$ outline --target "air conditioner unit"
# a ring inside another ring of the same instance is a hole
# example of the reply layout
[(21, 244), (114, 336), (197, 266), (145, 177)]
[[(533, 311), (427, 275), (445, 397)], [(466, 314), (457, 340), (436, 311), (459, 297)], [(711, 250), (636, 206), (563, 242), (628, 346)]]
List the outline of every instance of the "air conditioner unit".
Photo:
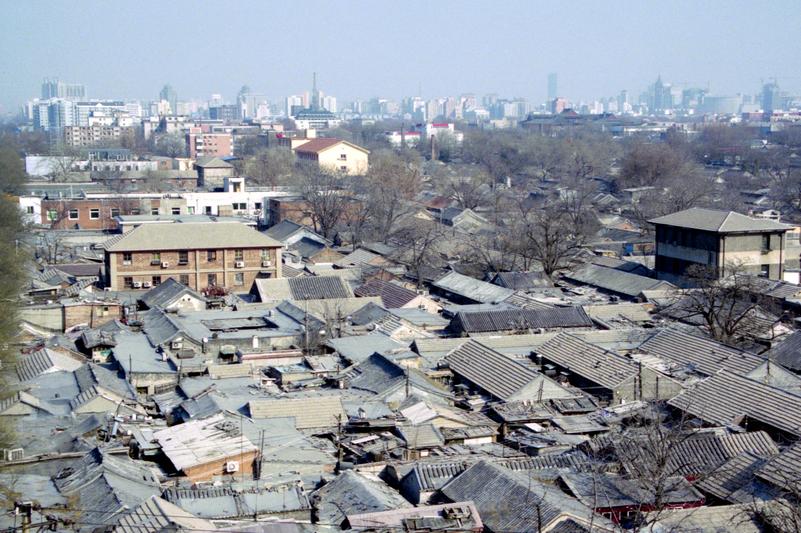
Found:
[(182, 348), (182, 342), (178, 341), (173, 341), (171, 344), (171, 348), (174, 350), (178, 350)]
[(7, 461), (15, 461), (20, 460), (24, 458), (24, 448), (16, 448), (14, 449), (4, 449), (3, 452), (4, 459)]
[(272, 265), (272, 261), (268, 260), (263, 260), (262, 263), (262, 267), (271, 267)]
[(133, 288), (141, 288), (142, 286), (142, 282), (140, 281), (134, 281), (132, 284)]
[(161, 264), (161, 267), (164, 268), (168, 268), (170, 265), (171, 264), (167, 261), (163, 261)]
[(142, 287), (145, 288), (150, 288), (151, 286), (151, 282), (147, 281), (146, 281), (142, 283)]
[(244, 268), (245, 264), (244, 261), (236, 261), (235, 264), (235, 268)]
[(228, 473), (234, 473), (238, 471), (239, 469), (239, 462), (237, 461), (227, 461), (225, 469), (227, 474)]

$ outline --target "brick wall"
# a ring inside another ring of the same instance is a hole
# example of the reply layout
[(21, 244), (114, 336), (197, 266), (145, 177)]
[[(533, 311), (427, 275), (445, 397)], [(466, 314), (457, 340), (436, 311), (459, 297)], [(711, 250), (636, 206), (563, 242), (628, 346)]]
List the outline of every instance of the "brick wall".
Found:
[[(209, 259), (209, 249), (186, 250), (184, 256), (178, 251), (165, 251), (131, 252), (129, 261), (122, 252), (109, 253), (107, 259), (107, 268), (112, 289), (118, 290), (125, 288), (125, 278), (130, 277), (132, 282), (148, 282), (153, 285), (155, 276), (161, 283), (171, 278), (197, 290), (202, 290), (210, 285), (209, 275), (216, 276), (216, 285), (238, 292), (247, 292), (258, 275), (263, 272), (268, 273), (274, 277), (281, 277), (279, 256), (280, 248), (247, 248), (242, 250), (241, 260), (244, 266), (238, 266), (237, 249), (224, 249), (212, 250), (215, 258)], [(262, 250), (266, 250), (267, 258), (271, 266), (262, 266)]]
[[(242, 454), (238, 454), (227, 458), (190, 468), (184, 469), (184, 474), (192, 481), (199, 481), (210, 480), (213, 476), (224, 475), (243, 476), (252, 479), (253, 465), (257, 454), (256, 450)], [(239, 462), (239, 470), (233, 474), (226, 473), (226, 464), (230, 461), (235, 461)]]

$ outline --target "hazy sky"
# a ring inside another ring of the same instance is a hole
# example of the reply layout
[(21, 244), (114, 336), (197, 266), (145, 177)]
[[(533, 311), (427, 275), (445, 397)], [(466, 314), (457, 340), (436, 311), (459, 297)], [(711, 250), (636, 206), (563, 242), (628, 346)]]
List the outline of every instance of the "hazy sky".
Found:
[(634, 98), (661, 73), (664, 81), (708, 87), (717, 94), (757, 93), (761, 80), (776, 76), (783, 91), (801, 92), (801, 5), (798, 0), (756, 2), (731, 0), (578, 2), (402, 0), (260, 2), (238, 1), (83, 1), (0, 0), (0, 112), (15, 111), (24, 100), (39, 95), (41, 79), (50, 76), (86, 84), (90, 97), (154, 99), (165, 82), (172, 83), (180, 98), (205, 98), (216, 92), (231, 100), (243, 83), (274, 98), (309, 89), (313, 70), (318, 72), (320, 88), (342, 100), (380, 96), (395, 98), (416, 93), (420, 85), (424, 97), (490, 92), (539, 100), (545, 99), (547, 73), (558, 72), (560, 94), (576, 100), (615, 95), (625, 87)]

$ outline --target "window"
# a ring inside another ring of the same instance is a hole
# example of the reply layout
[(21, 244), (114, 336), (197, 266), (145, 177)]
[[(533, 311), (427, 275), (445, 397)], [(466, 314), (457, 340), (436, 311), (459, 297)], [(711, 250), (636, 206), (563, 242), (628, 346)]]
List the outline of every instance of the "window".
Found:
[(172, 208), (171, 209), (171, 214), (174, 215), (180, 215), (181, 213), (180, 207), (174, 207)]
[(348, 168), (347, 166), (341, 166), (340, 169), (343, 172), (347, 172)]
[(188, 264), (189, 252), (186, 250), (180, 250), (178, 254), (178, 264), (181, 265), (186, 265)]
[(187, 286), (189, 286), (189, 275), (187, 274), (181, 274), (179, 277), (179, 282), (184, 285)]
[(243, 250), (241, 249), (236, 249), (234, 252), (234, 257), (235, 261), (243, 261), (244, 257)]
[(261, 249), (260, 251), (261, 261), (270, 260), (270, 258), (269, 249), (268, 249), (264, 248), (266, 249)]
[(132, 208), (130, 212), (131, 215), (139, 215), (141, 214), (141, 210), (138, 208)]
[(160, 285), (161, 283), (161, 276), (152, 276), (152, 284), (154, 287)]
[(151, 265), (157, 265), (161, 263), (161, 257), (160, 252), (155, 252), (152, 254), (151, 261)]
[(159, 209), (157, 208), (151, 208), (151, 215), (159, 215)]
[(29, 214), (34, 214), (34, 207), (32, 206), (27, 206), (26, 209), (26, 213)]
[(123, 265), (131, 265), (132, 263), (132, 253), (130, 252), (123, 252)]
[(112, 218), (117, 217), (120, 215), (120, 209), (118, 208), (111, 208), (110, 213), (110, 215)]
[(257, 211), (258, 210), (262, 209), (262, 203), (260, 202), (256, 202), (254, 203), (254, 207)]
[(70, 209), (69, 212), (69, 219), (72, 220), (77, 220), (79, 217), (78, 209)]
[(764, 264), (760, 266), (760, 272), (759, 276), (764, 278), (768, 278), (770, 274), (770, 265), (766, 264)]
[(207, 253), (207, 261), (210, 262), (215, 262), (217, 259), (217, 254), (216, 250), (208, 250)]
[(771, 250), (770, 241), (770, 236), (769, 234), (766, 234), (762, 235), (762, 243), (761, 248), (763, 252), (767, 252)]
[(232, 206), (234, 210), (246, 210), (247, 208), (247, 204), (245, 203), (233, 203)]
[(93, 208), (95, 209), (90, 209), (90, 219), (99, 219), (100, 217), (100, 210), (97, 208)]
[(215, 274), (208, 274), (207, 278), (209, 287), (212, 287), (217, 285), (217, 275)]
[(212, 206), (205, 206), (204, 209), (204, 213), (207, 215), (211, 215), (213, 214), (212, 210)]
[(347, 154), (343, 153), (339, 155), (339, 160), (344, 161), (348, 160), (347, 159)]
[(237, 272), (239, 273), (235, 273), (234, 281), (234, 285), (239, 286), (243, 286), (244, 284), (244, 273), (242, 272)]
[(53, 209), (49, 209), (47, 212), (47, 219), (50, 221), (56, 221), (58, 218), (58, 214), (57, 210)]
[(127, 276), (123, 278), (123, 287), (127, 289), (129, 289), (133, 288), (133, 277)]
[(188, 206), (188, 214), (192, 215), (195, 214), (195, 210), (194, 206)]

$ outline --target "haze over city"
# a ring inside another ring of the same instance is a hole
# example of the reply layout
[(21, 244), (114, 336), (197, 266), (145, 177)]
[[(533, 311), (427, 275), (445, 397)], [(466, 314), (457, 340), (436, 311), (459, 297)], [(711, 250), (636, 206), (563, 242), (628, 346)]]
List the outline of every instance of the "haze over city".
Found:
[(546, 75), (558, 71), (560, 95), (577, 101), (612, 96), (624, 89), (636, 95), (659, 75), (673, 83), (706, 88), (718, 96), (758, 92), (763, 82), (775, 76), (783, 90), (799, 90), (801, 11), (793, 0), (757, 3), (741, 1), (669, 2), (431, 2), (414, 0), (401, 3), (369, 2), (329, 2), (315, 0), (301, 3), (239, 2), (223, 6), (189, 1), (121, 3), (101, 2), (5, 2), (0, 34), (0, 105), (4, 113), (15, 113), (21, 104), (37, 93), (40, 80), (53, 77), (86, 85), (91, 98), (153, 99), (164, 83), (170, 83), (182, 98), (206, 98), (214, 92), (232, 100), (243, 83), (275, 100), (310, 88), (310, 72), (318, 71), (322, 88), (344, 101), (359, 98), (416, 96), (419, 88), (425, 98), (462, 93), (498, 93), (507, 97), (522, 97), (538, 102), (546, 98)]
[(207, 533), (801, 533), (801, 10), (795, 1), (337, 1), (90, 0), (69, 2), (5, 1), (0, 27), (0, 362), (0, 532)]

